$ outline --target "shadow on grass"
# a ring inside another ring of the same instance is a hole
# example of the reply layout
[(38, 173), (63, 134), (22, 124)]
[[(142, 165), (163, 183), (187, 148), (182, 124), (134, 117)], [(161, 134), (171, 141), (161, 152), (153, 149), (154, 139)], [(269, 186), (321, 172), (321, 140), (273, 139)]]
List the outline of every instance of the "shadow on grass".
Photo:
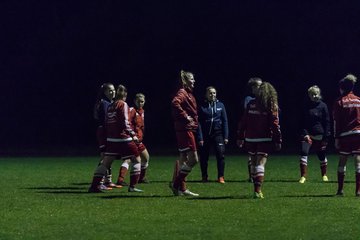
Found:
[(80, 194), (88, 194), (88, 192), (84, 190), (85, 191), (67, 191), (63, 190), (65, 191), (36, 191), (36, 193), (40, 193), (55, 194), (77, 194), (75, 195)]
[(141, 193), (138, 194), (140, 195), (119, 195), (113, 196), (115, 195), (99, 196), (99, 197), (103, 199), (115, 199), (120, 198), (118, 199), (125, 198), (164, 198), (175, 197), (172, 195), (165, 195), (167, 196), (159, 195), (141, 195)]
[(338, 197), (334, 194), (321, 194), (317, 195), (313, 194), (306, 194), (302, 195), (285, 195), (280, 197), (291, 198), (329, 198)]
[(74, 190), (83, 189), (83, 187), (31, 187), (29, 188), (24, 188), (22, 189), (38, 190)]
[(71, 183), (71, 185), (80, 186), (89, 185), (92, 183), (90, 182), (81, 182), (79, 183)]
[(231, 196), (222, 196), (218, 197), (211, 196), (207, 197), (197, 197), (187, 198), (187, 200), (224, 200), (229, 199), (233, 200), (238, 199), (250, 199), (250, 197), (246, 196), (235, 196), (237, 197)]

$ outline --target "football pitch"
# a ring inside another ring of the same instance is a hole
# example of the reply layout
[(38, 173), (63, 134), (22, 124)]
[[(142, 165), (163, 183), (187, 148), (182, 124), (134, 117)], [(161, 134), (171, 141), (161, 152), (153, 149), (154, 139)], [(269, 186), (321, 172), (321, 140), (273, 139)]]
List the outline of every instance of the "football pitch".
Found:
[[(0, 206), (0, 239), (164, 239), (326, 239), (360, 239), (359, 215), (360, 211), (360, 198), (355, 198), (354, 165), (352, 159), (348, 164), (344, 193), (344, 197), (335, 197), (337, 186), (336, 179), (337, 155), (328, 156), (329, 163), (328, 172), (329, 182), (321, 182), (319, 162), (314, 155), (310, 156), (309, 175), (305, 184), (299, 184), (298, 156), (292, 155), (282, 155), (270, 156), (266, 168), (263, 190), (265, 199), (252, 199), (253, 185), (247, 182), (247, 158), (244, 154), (237, 156), (227, 156), (226, 160), (225, 177), (226, 183), (222, 185), (216, 182), (216, 166), (214, 157), (209, 160), (209, 183), (201, 183), (200, 169), (197, 165), (188, 178), (188, 186), (190, 190), (200, 194), (200, 197), (174, 197), (168, 186), (176, 156), (151, 156), (148, 178), (152, 183), (138, 185), (145, 193), (128, 193), (126, 188), (116, 189), (100, 194), (88, 194), (87, 190), (91, 181), (93, 171), (98, 163), (98, 157), (36, 158), (0, 158), (1, 181)], [(115, 180), (121, 162), (117, 161), (112, 165)]]

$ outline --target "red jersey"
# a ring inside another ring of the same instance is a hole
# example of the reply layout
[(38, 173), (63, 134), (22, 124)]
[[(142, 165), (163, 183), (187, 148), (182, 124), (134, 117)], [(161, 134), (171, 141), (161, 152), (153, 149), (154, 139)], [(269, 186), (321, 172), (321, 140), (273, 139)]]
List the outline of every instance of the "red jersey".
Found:
[(106, 118), (106, 134), (108, 142), (125, 142), (132, 141), (132, 138), (135, 134), (130, 125), (128, 118), (129, 113), (129, 109), (127, 103), (121, 100), (117, 100), (117, 101), (111, 104), (108, 108)]
[[(198, 127), (198, 117), (196, 100), (191, 91), (192, 90), (182, 88), (178, 90), (176, 95), (172, 101), (172, 113), (175, 127), (175, 131), (196, 131)], [(188, 120), (188, 115), (193, 119), (193, 123)]]
[(140, 142), (142, 142), (144, 133), (144, 111), (142, 108), (138, 109), (137, 109), (133, 107), (130, 108), (129, 117), (129, 121), (131, 125), (131, 126), (134, 131)]
[(268, 142), (272, 141), (276, 143), (282, 143), (281, 134), (278, 115), (278, 111), (272, 112), (267, 111), (262, 109), (256, 99), (254, 99), (249, 102), (241, 120), (240, 121), (237, 134), (238, 139), (242, 140), (243, 139), (248, 142)]
[(360, 98), (351, 92), (346, 95), (341, 97), (335, 101), (333, 108), (334, 130), (334, 134), (336, 138), (356, 134), (360, 134)]

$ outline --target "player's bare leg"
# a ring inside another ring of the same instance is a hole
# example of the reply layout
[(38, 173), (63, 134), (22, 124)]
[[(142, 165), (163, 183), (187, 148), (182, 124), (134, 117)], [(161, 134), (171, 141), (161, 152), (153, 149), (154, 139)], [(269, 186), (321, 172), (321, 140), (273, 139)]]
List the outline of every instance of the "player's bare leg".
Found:
[[(186, 187), (186, 176), (190, 173), (192, 169), (198, 162), (198, 156), (196, 151), (188, 151), (186, 152), (181, 152), (180, 155), (180, 159), (179, 163), (180, 165), (180, 169), (179, 173), (174, 182), (173, 187), (174, 195), (181, 195), (198, 196), (198, 194), (190, 192)], [(176, 191), (178, 191), (178, 194), (176, 194), (175, 190)]]
[(149, 165), (149, 161), (150, 157), (148, 152), (146, 148), (145, 150), (144, 150), (140, 153), (141, 161), (141, 170), (140, 174), (139, 183), (149, 183), (149, 182), (146, 177), (146, 172)]
[(254, 178), (254, 198), (264, 198), (261, 189), (262, 185), (264, 180), (265, 166), (267, 159), (267, 155), (265, 154), (259, 154), (257, 155), (256, 156), (255, 177)]
[(100, 165), (98, 165), (94, 172), (93, 179), (90, 187), (88, 191), (89, 192), (101, 192), (101, 190), (99, 188), (100, 183), (105, 175), (106, 175), (107, 171), (111, 165), (115, 158), (114, 156), (105, 156), (103, 160)]
[(131, 163), (130, 178), (130, 182), (128, 190), (130, 192), (144, 192), (136, 187), (137, 182), (138, 183), (140, 175), (141, 167), (141, 160), (140, 156), (135, 157), (131, 158)]

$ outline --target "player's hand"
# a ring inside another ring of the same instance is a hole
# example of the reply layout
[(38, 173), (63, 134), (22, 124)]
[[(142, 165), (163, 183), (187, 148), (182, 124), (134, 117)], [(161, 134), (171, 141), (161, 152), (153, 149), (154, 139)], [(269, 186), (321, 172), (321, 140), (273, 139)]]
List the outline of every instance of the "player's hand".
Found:
[(305, 135), (304, 137), (304, 141), (310, 144), (312, 144), (312, 141), (310, 136), (309, 135)]
[(204, 141), (200, 141), (198, 142), (199, 146), (203, 146), (204, 145)]
[(194, 121), (194, 120), (191, 116), (187, 116), (187, 119), (190, 123)]
[(238, 147), (241, 148), (244, 146), (244, 140), (237, 140), (237, 142), (236, 142)]
[(138, 143), (139, 141), (138, 137), (137, 136), (133, 136), (132, 138), (134, 142)]
[(229, 140), (228, 139), (224, 139), (224, 144), (228, 144)]

